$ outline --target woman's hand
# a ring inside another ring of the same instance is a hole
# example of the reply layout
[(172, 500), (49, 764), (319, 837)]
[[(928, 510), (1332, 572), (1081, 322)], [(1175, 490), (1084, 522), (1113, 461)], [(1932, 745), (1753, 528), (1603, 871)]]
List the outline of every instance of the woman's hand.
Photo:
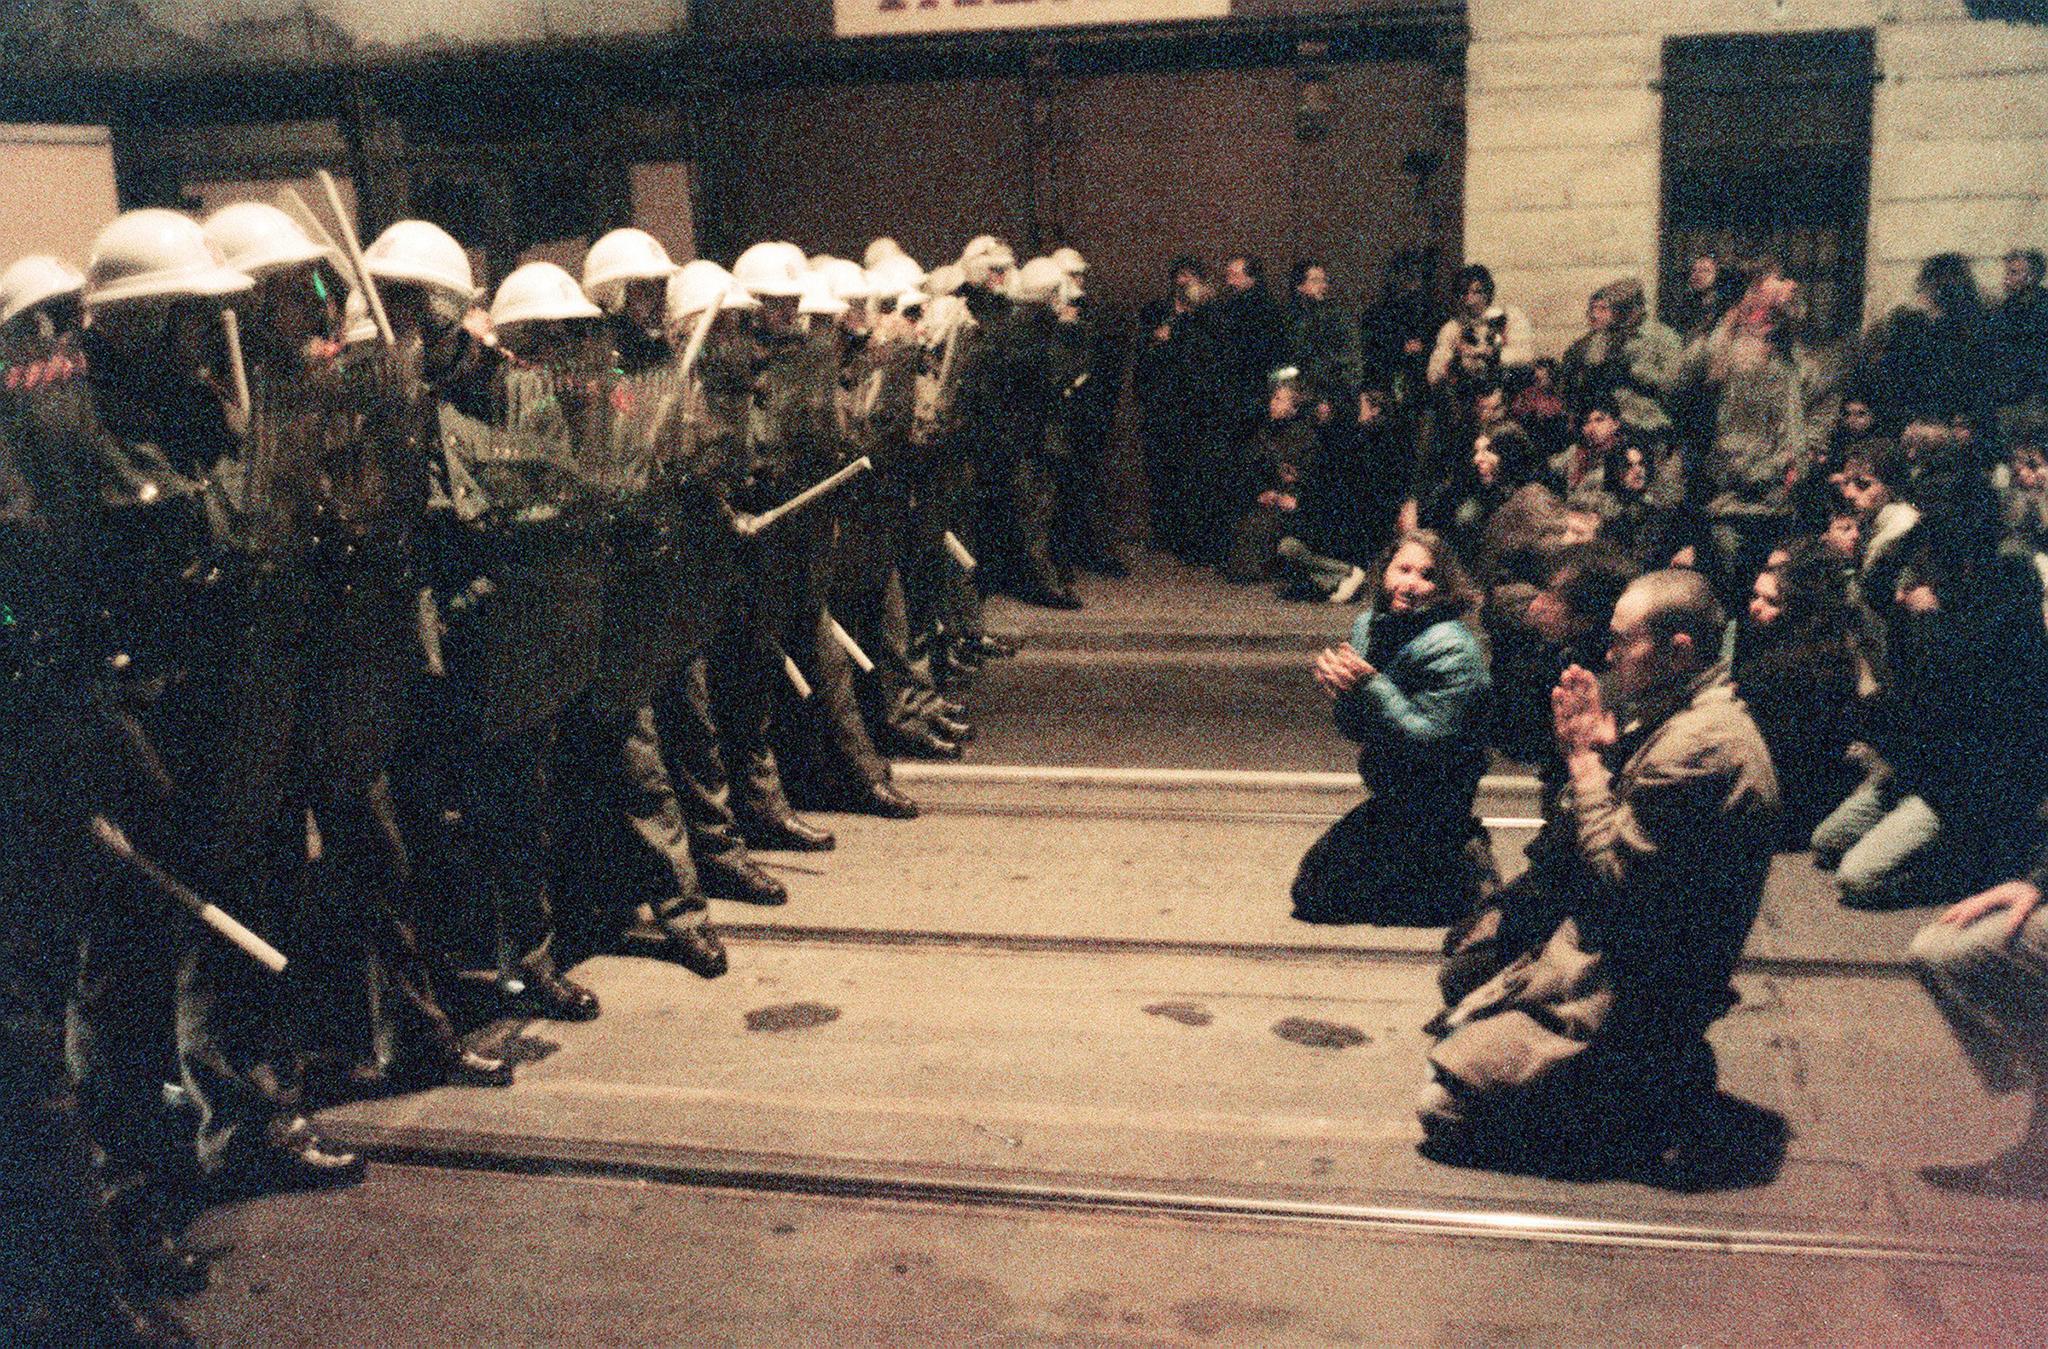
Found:
[(1347, 641), (1334, 648), (1325, 648), (1316, 658), (1313, 671), (1318, 686), (1333, 700), (1362, 681), (1373, 677), (1378, 672), (1358, 654)]

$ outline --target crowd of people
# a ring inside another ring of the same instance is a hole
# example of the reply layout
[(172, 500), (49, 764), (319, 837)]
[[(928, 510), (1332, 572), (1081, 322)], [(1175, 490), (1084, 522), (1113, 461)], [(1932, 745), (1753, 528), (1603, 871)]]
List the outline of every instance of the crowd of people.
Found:
[[(1772, 853), (1809, 848), (1852, 909), (1950, 904), (1912, 946), (1915, 964), (1994, 1090), (2032, 1083), (2035, 1105), (2021, 1144), (1987, 1165), (1929, 1169), (1943, 1182), (2048, 1193), (2048, 851), (2041, 810), (2048, 791), (2048, 489), (2048, 302), (2039, 252), (2006, 257), (2002, 303), (1984, 305), (1963, 257), (1929, 258), (1911, 301), (1834, 354), (1810, 344), (1799, 283), (1768, 259), (1725, 273), (1711, 256), (1694, 264), (1679, 330), (1647, 316), (1641, 284), (1622, 277), (1591, 295), (1586, 330), (1553, 364), (1536, 358), (1519, 311), (1500, 304), (1483, 266), (1458, 273), (1457, 310), (1429, 339), (1426, 317), (1412, 306), (1388, 364), (1365, 372), (1357, 419), (1394, 463), (1357, 464), (1356, 431), (1332, 416), (1356, 369), (1306, 341), (1282, 350), (1263, 424), (1240, 430), (1239, 464), (1276, 467), (1286, 492), (1216, 501), (1209, 525), (1279, 517), (1289, 532), (1255, 560), (1282, 571), (1284, 590), (1367, 598), (1348, 640), (1321, 653), (1314, 668), (1371, 795), (1315, 843), (1294, 880), (1295, 916), (1306, 921), (1449, 925), (1424, 1128), (1437, 1155), (1502, 1161), (1664, 1158), (1684, 1145), (1717, 1081), (1705, 1030), (1735, 1002), (1730, 980), (1759, 907)], [(1537, 769), (1546, 815), (1523, 875), (1502, 886), (1472, 807), (1490, 750)], [(1155, 336), (1164, 350), (1206, 320), (1198, 269), (1181, 266), (1183, 312)], [(1356, 533), (1333, 551), (1311, 512), (1327, 490)], [(1206, 435), (1209, 422), (1184, 420), (1153, 435)]]
[(0, 764), (6, 1162), (6, 1308), (16, 1329), (53, 1342), (177, 1342), (181, 1333), (156, 1296), (204, 1282), (205, 1268), (172, 1240), (173, 1209), (191, 1195), (353, 1182), (363, 1161), (311, 1127), (308, 1102), (443, 1083), (507, 1086), (516, 1066), (465, 1032), (497, 1016), (591, 1020), (599, 997), (563, 973), (587, 952), (630, 946), (715, 978), (728, 964), (706, 896), (772, 906), (788, 899), (756, 849), (830, 850), (835, 839), (796, 806), (914, 817), (888, 755), (957, 758), (974, 731), (962, 698), (984, 663), (1011, 651), (981, 623), (985, 588), (1070, 607), (1074, 566), (1117, 564), (1090, 520), (1107, 407), (1084, 259), (1070, 249), (1023, 263), (991, 235), (931, 273), (886, 238), (855, 262), (764, 241), (733, 261), (675, 263), (651, 234), (623, 228), (594, 242), (577, 277), (546, 261), (518, 266), (486, 297), (461, 244), (432, 222), (401, 220), (370, 242), (290, 194), (194, 217), (161, 209), (127, 212), (100, 233), (84, 271), (39, 255), (0, 273), (0, 647), (7, 690)]
[[(290, 196), (214, 212), (129, 211), (103, 230), (84, 269), (33, 256), (0, 273), (0, 719), (1, 1075), (7, 1154), (8, 1308), (29, 1335), (176, 1343), (157, 1296), (206, 1277), (171, 1237), (170, 1196), (352, 1182), (363, 1162), (313, 1130), (308, 1101), (443, 1083), (509, 1085), (516, 1066), (464, 1032), (492, 1014), (590, 1020), (599, 998), (563, 973), (586, 953), (628, 945), (714, 978), (727, 968), (706, 897), (773, 905), (789, 897), (753, 852), (834, 846), (799, 806), (913, 817), (889, 756), (957, 757), (974, 732), (963, 698), (982, 665), (1011, 651), (981, 620), (984, 593), (1074, 608), (1076, 572), (1123, 570), (1100, 490), (1127, 366), (1140, 415), (1155, 545), (1294, 598), (1363, 603), (1350, 640), (1316, 662), (1373, 796), (1312, 849), (1294, 886), (1301, 917), (1452, 924), (1427, 1128), (1444, 1148), (1546, 1136), (1642, 1079), (1670, 1084), (1606, 1134), (1660, 1142), (1715, 1075), (1702, 1033), (1722, 1010), (1772, 849), (1809, 843), (1857, 906), (1967, 897), (1915, 950), (1991, 1081), (2041, 1080), (2038, 1031), (2019, 1035), (2020, 1072), (1992, 1066), (2041, 1003), (2038, 808), (2048, 767), (2041, 564), (2048, 533), (2041, 258), (2015, 253), (2002, 306), (1983, 307), (1961, 259), (1930, 260), (1915, 304), (1887, 318), (1838, 370), (1808, 346), (1799, 286), (1776, 266), (1699, 263), (1676, 326), (1654, 321), (1629, 278), (1591, 297), (1587, 333), (1550, 362), (1482, 266), (1459, 271), (1449, 318), (1430, 313), (1421, 258), (1397, 258), (1382, 301), (1354, 317), (1309, 259), (1276, 303), (1256, 258), (1174, 262), (1172, 299), (1145, 310), (1128, 364), (1071, 248), (1023, 261), (991, 235), (930, 272), (885, 238), (854, 261), (764, 241), (732, 262), (677, 262), (638, 229), (597, 239), (577, 276), (545, 261), (516, 267), (485, 300), (462, 244), (428, 221), (399, 221), (369, 243)], [(1523, 879), (1501, 886), (1472, 799), (1492, 749), (1539, 767), (1549, 819)], [(2042, 1167), (2048, 1110), (2036, 1110), (2029, 1164)]]

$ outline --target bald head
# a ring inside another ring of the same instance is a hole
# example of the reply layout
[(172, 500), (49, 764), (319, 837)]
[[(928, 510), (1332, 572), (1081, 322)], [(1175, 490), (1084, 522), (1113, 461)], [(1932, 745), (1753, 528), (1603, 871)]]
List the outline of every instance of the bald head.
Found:
[(1667, 569), (1649, 573), (1632, 582), (1623, 593), (1616, 611), (1627, 605), (1632, 611), (1632, 617), (1663, 641), (1684, 634), (1705, 664), (1719, 649), (1727, 622), (1725, 612), (1706, 580), (1698, 572), (1686, 569)]

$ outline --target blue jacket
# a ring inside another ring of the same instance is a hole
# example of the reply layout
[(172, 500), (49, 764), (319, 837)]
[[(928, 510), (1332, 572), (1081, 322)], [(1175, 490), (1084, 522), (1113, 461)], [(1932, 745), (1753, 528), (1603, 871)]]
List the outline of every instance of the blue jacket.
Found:
[(1349, 641), (1379, 672), (1342, 695), (1334, 705), (1338, 730), (1359, 745), (1359, 769), (1367, 787), (1394, 800), (1468, 811), (1486, 762), (1485, 711), (1491, 680), (1476, 632), (1459, 618), (1441, 611), (1416, 615), (1378, 614), (1368, 608), (1356, 621)]

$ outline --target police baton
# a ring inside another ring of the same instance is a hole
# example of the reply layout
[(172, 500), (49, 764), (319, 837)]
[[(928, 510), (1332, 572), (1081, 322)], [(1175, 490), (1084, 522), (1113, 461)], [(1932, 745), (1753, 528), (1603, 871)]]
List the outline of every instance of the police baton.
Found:
[(161, 893), (175, 900), (201, 921), (273, 974), (280, 974), (286, 969), (287, 957), (222, 909), (206, 900), (167, 872), (156, 862), (140, 853), (119, 827), (103, 815), (95, 814), (89, 823), (95, 839), (112, 855), (136, 871)]
[(829, 625), (831, 635), (863, 673), (871, 674), (875, 672), (875, 664), (846, 629), (835, 619), (828, 617), (827, 621)]
[(735, 522), (735, 530), (743, 537), (752, 537), (761, 533), (783, 517), (810, 504), (819, 498), (834, 490), (862, 472), (872, 469), (872, 463), (868, 456), (863, 455), (784, 503), (758, 515), (738, 516)]

